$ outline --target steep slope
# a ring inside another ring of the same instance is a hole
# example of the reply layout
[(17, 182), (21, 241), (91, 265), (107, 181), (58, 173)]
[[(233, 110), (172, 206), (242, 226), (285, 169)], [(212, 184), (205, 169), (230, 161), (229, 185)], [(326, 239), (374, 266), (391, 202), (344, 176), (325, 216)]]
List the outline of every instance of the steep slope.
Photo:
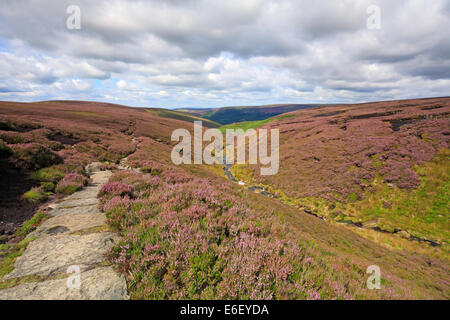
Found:
[[(362, 237), (345, 227), (332, 225), (274, 199), (250, 191), (213, 174), (204, 166), (175, 167), (170, 164), (157, 163), (148, 159), (148, 154), (157, 146), (142, 139), (139, 150), (128, 158), (134, 167), (140, 167), (144, 174), (119, 172), (114, 175), (101, 198), (103, 209), (109, 218), (111, 226), (123, 235), (123, 241), (115, 246), (109, 260), (116, 264), (128, 279), (131, 297), (135, 299), (313, 299), (387, 299), (448, 298), (449, 263), (440, 259), (427, 257), (417, 253), (390, 250)], [(371, 265), (378, 265), (382, 271), (382, 290), (369, 290), (366, 286), (366, 268)]]
[[(155, 143), (169, 148), (171, 131), (184, 127), (189, 128), (190, 124), (184, 121), (159, 117), (143, 109), (103, 103), (76, 101), (51, 101), (34, 103), (0, 102), (0, 169), (2, 176), (0, 195), (0, 236), (10, 237), (21, 223), (29, 218), (40, 205), (42, 201), (76, 187), (75, 181), (70, 182), (62, 177), (70, 174), (81, 183), (85, 165), (94, 161), (104, 161), (115, 163), (125, 156), (135, 151), (136, 145), (132, 140), (133, 136), (147, 137)], [(152, 158), (161, 158), (157, 152)], [(66, 185), (65, 190), (57, 184)]]
[(326, 218), (355, 226), (357, 231), (390, 247), (418, 250), (414, 242), (421, 242), (425, 247), (436, 246), (428, 253), (448, 256), (449, 226), (449, 133), (450, 98), (435, 98), (384, 102), (297, 111), (289, 113), (289, 117), (267, 123), (264, 128), (280, 129), (280, 171), (274, 176), (259, 176), (259, 166), (235, 167), (234, 171), (238, 178), (249, 183), (264, 187), (283, 201), (312, 213)]

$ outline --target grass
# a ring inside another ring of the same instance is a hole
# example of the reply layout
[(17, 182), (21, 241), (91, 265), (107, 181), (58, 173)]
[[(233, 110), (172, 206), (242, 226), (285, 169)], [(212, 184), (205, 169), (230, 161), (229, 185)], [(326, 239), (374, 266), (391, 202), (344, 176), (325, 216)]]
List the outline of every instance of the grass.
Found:
[(250, 129), (254, 129), (262, 126), (274, 120), (270, 118), (269, 119), (253, 121), (249, 121), (234, 123), (226, 125), (220, 127), (219, 130), (224, 133), (226, 132), (226, 129), (235, 129), (233, 130), (240, 129), (246, 131)]
[(31, 174), (30, 178), (34, 180), (45, 182), (51, 182), (55, 183), (64, 178), (65, 174), (61, 169), (56, 166), (52, 166), (47, 168), (41, 169)]
[(17, 258), (23, 254), (27, 247), (29, 243), (37, 239), (29, 237), (23, 240), (15, 246), (10, 246), (8, 249), (8, 256), (3, 259), (0, 259), (0, 290), (11, 288), (19, 285), (24, 283), (37, 282), (48, 280), (53, 280), (65, 278), (69, 275), (65, 273), (61, 274), (54, 274), (50, 276), (43, 276), (33, 275), (17, 278), (7, 279), (3, 279), (6, 275), (13, 271), (15, 262)]
[(41, 182), (41, 187), (44, 191), (49, 192), (54, 192), (55, 188), (55, 184), (52, 182)]
[(388, 229), (398, 228), (409, 232), (415, 236), (423, 237), (448, 243), (449, 236), (450, 206), (450, 149), (445, 149), (436, 156), (434, 160), (414, 169), (421, 175), (421, 182), (418, 188), (412, 191), (389, 187), (386, 183), (375, 182), (375, 192), (366, 194), (363, 200), (351, 202), (343, 206), (343, 210), (363, 221), (376, 219), (381, 227)]
[(217, 164), (213, 165), (202, 165), (204, 169), (205, 169), (214, 174), (221, 177), (226, 178), (226, 176), (222, 165), (218, 165)]
[(35, 230), (40, 224), (48, 218), (48, 217), (47, 213), (41, 212), (36, 213), (31, 219), (24, 223), (22, 227), (19, 227), (16, 231), (16, 235), (20, 237), (25, 237), (30, 233)]
[(94, 113), (95, 112), (79, 111), (65, 111), (66, 113), (76, 115), (90, 117), (108, 118), (108, 116), (104, 114)]
[(7, 254), (8, 253), (8, 249), (12, 246), (11, 245), (7, 244), (0, 244), (0, 258)]
[(226, 129), (235, 129), (233, 130), (240, 129), (246, 131), (250, 129), (255, 129), (261, 127), (270, 122), (286, 118), (293, 117), (293, 115), (287, 114), (270, 118), (262, 120), (250, 121), (239, 122), (225, 125), (220, 127), (219, 130), (224, 133), (226, 132)]
[(26, 279), (15, 279), (3, 280), (4, 276), (8, 274), (13, 271), (15, 262), (17, 258), (23, 254), (29, 243), (35, 240), (35, 237), (25, 237), (28, 235), (38, 227), (44, 221), (48, 218), (47, 214), (43, 212), (37, 212), (31, 219), (24, 223), (22, 227), (18, 228), (16, 231), (16, 236), (20, 238), (25, 238), (17, 244), (0, 244), (0, 289), (8, 288), (19, 284), (24, 281), (35, 280), (29, 277)]
[(242, 164), (234, 164), (230, 169), (230, 171), (234, 178), (239, 181), (243, 181), (247, 183), (254, 184), (254, 181), (250, 170), (248, 170), (246, 166)]
[[(450, 172), (450, 149), (443, 149), (434, 159), (414, 168), (420, 176), (421, 183), (416, 190), (408, 190), (390, 186), (379, 175), (371, 184), (374, 188), (372, 192), (367, 191), (359, 201), (353, 193), (349, 195), (346, 202), (331, 202), (318, 197), (298, 198), (289, 197), (281, 190), (275, 189), (268, 185), (255, 183), (250, 170), (245, 165), (234, 165), (230, 170), (235, 178), (243, 181), (250, 185), (258, 185), (263, 187), (271, 193), (277, 195), (282, 202), (297, 208), (307, 208), (320, 216), (325, 217), (332, 221), (372, 223), (379, 228), (388, 232), (396, 230), (403, 230), (398, 234), (382, 233), (367, 229), (357, 229), (359, 234), (379, 243), (392, 249), (406, 249), (415, 252), (419, 251), (432, 256), (448, 258), (450, 207)], [(439, 248), (431, 248), (425, 244), (413, 243), (405, 238), (410, 235), (439, 242), (444, 245)]]
[(206, 113), (201, 116), (212, 120), (224, 125), (230, 124), (243, 121), (253, 121), (262, 120), (273, 117), (307, 107), (298, 105), (282, 105), (250, 106), (228, 107), (213, 109)]
[(24, 192), (23, 198), (29, 201), (34, 202), (43, 202), (47, 200), (49, 195), (47, 191), (46, 193), (43, 189), (39, 188), (33, 188), (25, 193)]
[[(36, 239), (31, 237), (25, 239), (20, 242), (15, 246), (9, 247), (5, 249), (9, 251), (7, 256), (0, 261), (0, 280), (2, 280), (4, 276), (10, 273), (14, 268), (14, 264), (16, 259), (23, 254), (27, 246), (31, 241), (35, 240)], [(3, 289), (2, 284), (0, 281), (0, 289)]]

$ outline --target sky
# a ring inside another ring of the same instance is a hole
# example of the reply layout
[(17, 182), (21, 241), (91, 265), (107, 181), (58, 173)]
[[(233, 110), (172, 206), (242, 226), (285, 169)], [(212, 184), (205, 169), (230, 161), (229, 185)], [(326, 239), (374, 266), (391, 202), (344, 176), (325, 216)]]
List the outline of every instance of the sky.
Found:
[[(353, 1), (347, 0), (176, 0), (156, 1), (120, 0), (98, 1), (54, 0), (0, 0), (0, 101), (80, 100), (101, 101), (143, 107), (179, 108), (184, 107), (210, 107), (283, 103), (350, 103), (409, 98), (450, 96), (450, 0)], [(72, 10), (76, 5), (80, 14)]]

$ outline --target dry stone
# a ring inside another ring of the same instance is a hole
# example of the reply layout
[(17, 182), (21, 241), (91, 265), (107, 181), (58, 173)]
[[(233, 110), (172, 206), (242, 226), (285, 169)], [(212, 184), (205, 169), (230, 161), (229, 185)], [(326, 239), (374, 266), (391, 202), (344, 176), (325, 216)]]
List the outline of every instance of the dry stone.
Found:
[(102, 185), (108, 181), (112, 173), (108, 171), (99, 171), (100, 163), (95, 163), (87, 167), (91, 174), (91, 184), (87, 187), (60, 201), (50, 205), (50, 218), (28, 236), (37, 239), (30, 242), (24, 253), (16, 259), (13, 271), (3, 279), (19, 278), (36, 275), (46, 277), (54, 275), (60, 276), (65, 274), (70, 266), (78, 266), (81, 271), (81, 287), (77, 289), (69, 289), (67, 285), (67, 279), (51, 280), (22, 284), (12, 288), (0, 290), (0, 300), (19, 299), (52, 299), (86, 299), (95, 300), (128, 299), (125, 279), (110, 267), (99, 267), (104, 261), (104, 255), (119, 238), (115, 233), (108, 232), (90, 233), (77, 232), (86, 230), (92, 232), (92, 228), (100, 227), (106, 224), (106, 218), (104, 213), (99, 212), (97, 195)]
[(103, 267), (80, 273), (80, 288), (69, 288), (68, 284), (68, 279), (51, 280), (42, 282), (26, 283), (13, 288), (0, 291), (0, 300), (119, 300), (128, 299), (126, 282), (124, 278), (113, 270), (112, 267)]
[(117, 235), (113, 233), (95, 233), (80, 236), (78, 235), (59, 235), (43, 237), (37, 239), (29, 244), (23, 255), (17, 258), (15, 262), (15, 267), (13, 271), (4, 278), (14, 278), (35, 275), (49, 276), (58, 272), (65, 272), (69, 266), (78, 265), (83, 271), (103, 261), (104, 254), (113, 244), (117, 239)]
[(65, 234), (85, 230), (96, 227), (100, 227), (106, 223), (106, 218), (104, 213), (97, 212), (99, 213), (85, 213), (69, 215), (60, 215), (46, 221), (39, 227), (33, 232), (28, 236), (33, 237), (37, 237), (53, 235), (58, 234)]

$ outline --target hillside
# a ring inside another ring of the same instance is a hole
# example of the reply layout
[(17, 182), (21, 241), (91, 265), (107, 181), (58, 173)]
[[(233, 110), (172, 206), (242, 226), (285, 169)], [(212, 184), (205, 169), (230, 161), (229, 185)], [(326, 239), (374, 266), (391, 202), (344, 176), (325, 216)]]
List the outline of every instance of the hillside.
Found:
[[(15, 201), (34, 204), (24, 216), (17, 217), (18, 210), (4, 210), (13, 206), (11, 199), (2, 198), (2, 222), (13, 224), (0, 235), (5, 244), (0, 247), (0, 288), (13, 287), (19, 284), (2, 278), (12, 270), (15, 259), (24, 252), (27, 243), (17, 242), (39, 225), (41, 217), (50, 212), (49, 203), (83, 188), (90, 177), (85, 168), (90, 162), (101, 161), (101, 169), (115, 172), (98, 192), (99, 207), (106, 216), (110, 228), (121, 237), (107, 254), (107, 262), (126, 278), (130, 297), (136, 299), (449, 299), (449, 270), (442, 246), (434, 255), (418, 250), (414, 252), (389, 248), (344, 226), (320, 219), (289, 203), (288, 199), (266, 197), (229, 181), (220, 168), (203, 165), (174, 166), (170, 159), (172, 130), (179, 128), (192, 128), (191, 122), (159, 117), (148, 110), (101, 103), (64, 102), (20, 103), (0, 102), (0, 141), (2, 164), (15, 182)], [(404, 101), (401, 114), (398, 102), (295, 111), (264, 125), (281, 130), (281, 169), (278, 175), (264, 180), (256, 175), (251, 177), (260, 183), (273, 186), (272, 192), (283, 190), (287, 197), (301, 185), (316, 196), (335, 180), (328, 170), (348, 170), (340, 155), (327, 151), (336, 143), (343, 153), (345, 145), (366, 150), (379, 138), (382, 142), (392, 135), (414, 141), (421, 134), (405, 132), (405, 128), (424, 124), (432, 149), (426, 149), (426, 155), (448, 141), (447, 99)], [(366, 286), (366, 267), (376, 264), (382, 269), (382, 290), (369, 290)], [(384, 118), (404, 116), (396, 125), (409, 123), (393, 133)], [(357, 128), (369, 130), (368, 141), (355, 141)], [(249, 178), (252, 168), (236, 168), (233, 172)], [(358, 161), (363, 151), (350, 149), (348, 157)], [(307, 173), (320, 172), (323, 176), (307, 179), (301, 176), (303, 169)], [(323, 139), (328, 130), (332, 133), (340, 132), (349, 133)], [(409, 154), (396, 160), (409, 167)], [(326, 166), (315, 166), (317, 154), (326, 162)], [(434, 229), (446, 230), (439, 219)], [(21, 197), (30, 187), (34, 196)], [(92, 235), (103, 230), (91, 229), (85, 232)], [(363, 121), (374, 121), (373, 117), (383, 117), (370, 125)], [(11, 184), (4, 184), (2, 194), (9, 190)], [(307, 151), (314, 154), (312, 159), (302, 155)], [(49, 280), (39, 278), (22, 281), (40, 281)], [(345, 184), (348, 177), (339, 172)]]
[(420, 250), (430, 255), (449, 257), (449, 171), (450, 98), (391, 101), (289, 112), (289, 117), (268, 122), (263, 127), (280, 129), (280, 169), (277, 175), (260, 177), (258, 166), (236, 166), (232, 169), (236, 178), (269, 191), (281, 201), (295, 207), (328, 220), (351, 226), (353, 230), (392, 249)]
[[(22, 196), (27, 190), (35, 190), (42, 182), (56, 184), (65, 173), (82, 172), (85, 165), (93, 161), (106, 161), (114, 163), (135, 150), (135, 146), (131, 139), (133, 134), (150, 138), (156, 143), (163, 145), (170, 143), (170, 134), (174, 129), (189, 126), (185, 121), (158, 117), (143, 109), (131, 108), (112, 104), (70, 101), (33, 103), (0, 102), (0, 155), (2, 164), (0, 168), (2, 174), (0, 196), (0, 234), (10, 234), (37, 209), (40, 201), (26, 201)], [(45, 192), (40, 189), (37, 195), (33, 192), (28, 195), (47, 199), (46, 193), (54, 191), (55, 185)], [(34, 172), (39, 172), (37, 180), (29, 177)], [(42, 174), (50, 175), (46, 171), (51, 171), (51, 178), (40, 178)], [(47, 167), (56, 168), (56, 170), (48, 170)], [(159, 157), (157, 152), (154, 156)]]

